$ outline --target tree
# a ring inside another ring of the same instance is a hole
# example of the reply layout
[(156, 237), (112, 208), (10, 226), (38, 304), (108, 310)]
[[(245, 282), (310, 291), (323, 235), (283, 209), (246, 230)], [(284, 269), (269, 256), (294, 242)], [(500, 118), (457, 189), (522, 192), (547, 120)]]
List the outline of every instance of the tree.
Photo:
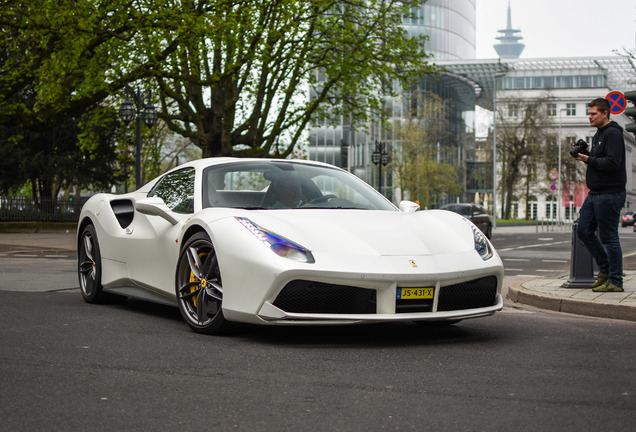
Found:
[[(527, 185), (535, 184), (541, 172), (547, 172), (544, 168), (559, 158), (555, 147), (550, 149), (556, 141), (556, 136), (553, 123), (547, 115), (547, 98), (528, 100), (518, 96), (502, 97), (498, 103), (497, 124), (497, 154), (501, 165), (502, 179), (501, 186), (504, 199), (504, 219), (510, 219), (512, 203), (515, 199), (515, 193), (520, 182), (525, 177)], [(531, 194), (528, 186), (526, 195)]]
[[(380, 106), (380, 93), (392, 94), (412, 78), (434, 71), (423, 49), (423, 38), (410, 38), (401, 26), (403, 19), (421, 1), (375, 0), (111, 0), (5, 0), (0, 7), (0, 126), (10, 129), (18, 124), (21, 130), (42, 133), (52, 130), (70, 119), (83, 119), (77, 131), (79, 149), (95, 158), (99, 147), (81, 127), (98, 123), (87, 118), (96, 106), (118, 106), (125, 84), (157, 85), (163, 111), (161, 118), (171, 129), (190, 140), (201, 149), (203, 156), (288, 156), (310, 121), (346, 112), (361, 124)], [(21, 142), (36, 145), (36, 141)]]
[[(405, 86), (411, 78), (432, 72), (420, 38), (409, 38), (401, 25), (410, 8), (422, 2), (418, 1), (377, 0), (304, 0), (252, 0), (239, 3), (223, 1), (184, 2), (190, 33), (168, 57), (157, 72), (164, 113), (162, 117), (172, 130), (188, 138), (203, 150), (203, 156), (286, 156), (292, 153), (310, 121), (346, 113), (356, 122), (363, 123), (380, 105), (380, 91), (392, 93), (394, 81)], [(167, 27), (155, 37), (174, 41), (173, 27)]]
[[(0, 125), (0, 138), (4, 144), (0, 149), (0, 160), (7, 161), (1, 164), (3, 169), (0, 178), (0, 191), (6, 193), (27, 183), (31, 185), (33, 198), (53, 202), (61, 190), (92, 185), (99, 188), (106, 188), (112, 183), (116, 167), (115, 159), (116, 137), (119, 122), (113, 109), (98, 106), (89, 111), (84, 118), (67, 117), (58, 125), (40, 130), (29, 130), (18, 126), (10, 128)], [(80, 127), (85, 135), (91, 135), (92, 151), (83, 151), (79, 145)], [(91, 117), (98, 117), (101, 123), (81, 124)]]
[[(0, 3), (0, 27), (3, 31), (0, 40), (0, 133), (3, 155), (11, 152), (12, 171), (3, 171), (0, 185), (4, 191), (17, 187), (19, 181), (31, 181), (35, 197), (54, 197), (59, 189), (70, 184), (83, 185), (92, 184), (105, 186), (113, 183), (113, 140), (119, 125), (115, 111), (103, 102), (127, 83), (148, 76), (152, 62), (162, 61), (162, 57), (154, 52), (152, 61), (146, 56), (143, 44), (132, 43), (142, 30), (158, 22), (156, 14), (149, 17), (136, 1), (111, 0), (107, 3), (84, 0), (10, 0)], [(12, 146), (20, 151), (10, 152)]]
[(443, 194), (456, 195), (460, 192), (457, 171), (452, 165), (440, 161), (436, 154), (439, 150), (438, 143), (445, 141), (448, 136), (447, 128), (448, 118), (447, 102), (443, 101), (439, 96), (430, 92), (425, 91), (412, 94), (413, 102), (416, 107), (409, 118), (393, 125), (393, 138), (399, 142), (399, 150), (394, 152), (396, 157), (393, 163), (397, 176), (400, 189), (408, 194), (409, 199), (418, 201), (423, 208), (430, 208), (436, 201), (435, 197)]

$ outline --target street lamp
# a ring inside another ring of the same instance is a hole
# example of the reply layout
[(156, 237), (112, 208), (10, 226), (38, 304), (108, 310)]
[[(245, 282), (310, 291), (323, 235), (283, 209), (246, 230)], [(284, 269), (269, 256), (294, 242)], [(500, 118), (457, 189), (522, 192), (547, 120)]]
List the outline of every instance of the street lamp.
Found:
[(151, 90), (141, 91), (138, 89), (133, 90), (126, 84), (125, 89), (129, 97), (126, 97), (119, 109), (119, 115), (123, 122), (127, 125), (134, 119), (136, 120), (136, 189), (141, 188), (141, 122), (143, 121), (149, 128), (155, 125), (158, 120), (158, 114), (150, 99), (152, 95)]
[(496, 198), (497, 190), (496, 159), (497, 126), (497, 110), (496, 106), (497, 98), (497, 79), (505, 76), (505, 73), (495, 73), (493, 77), (493, 222), (492, 227), (493, 229), (497, 227), (497, 202)]
[(378, 191), (382, 194), (382, 166), (386, 166), (390, 161), (390, 156), (386, 150), (386, 143), (375, 141), (375, 149), (372, 154), (371, 158), (373, 163), (378, 166)]
[(558, 225), (560, 226), (561, 222), (562, 200), (562, 182), (561, 178), (562, 174), (561, 170), (562, 158), (561, 152), (562, 140), (561, 134), (562, 120), (562, 112), (568, 110), (565, 108), (561, 108), (559, 111), (559, 123), (558, 146), (558, 167), (557, 198), (557, 207), (558, 205), (557, 213)]

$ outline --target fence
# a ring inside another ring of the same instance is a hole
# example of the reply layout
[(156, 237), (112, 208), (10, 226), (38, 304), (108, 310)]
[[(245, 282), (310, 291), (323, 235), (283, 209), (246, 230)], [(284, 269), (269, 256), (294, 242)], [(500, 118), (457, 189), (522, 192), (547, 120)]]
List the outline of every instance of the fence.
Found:
[(75, 199), (36, 199), (25, 197), (0, 197), (0, 222), (78, 222), (81, 207), (87, 198)]

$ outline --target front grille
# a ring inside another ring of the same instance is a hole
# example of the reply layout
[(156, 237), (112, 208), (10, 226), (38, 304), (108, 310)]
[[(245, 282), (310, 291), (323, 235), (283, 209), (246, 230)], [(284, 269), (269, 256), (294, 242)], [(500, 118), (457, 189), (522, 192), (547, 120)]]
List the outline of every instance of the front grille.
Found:
[(495, 305), (496, 301), (497, 285), (497, 276), (486, 277), (454, 285), (442, 287), (440, 289), (437, 311), (449, 311), (470, 309), (486, 307)]
[(301, 280), (296, 280), (287, 284), (280, 292), (273, 304), (280, 309), (289, 313), (340, 314), (376, 314), (376, 290)]

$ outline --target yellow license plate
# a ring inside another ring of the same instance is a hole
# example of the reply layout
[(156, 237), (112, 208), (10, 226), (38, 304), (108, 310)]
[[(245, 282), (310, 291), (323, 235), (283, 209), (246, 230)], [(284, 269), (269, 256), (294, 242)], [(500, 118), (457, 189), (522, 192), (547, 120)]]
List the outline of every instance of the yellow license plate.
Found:
[(404, 300), (413, 299), (432, 299), (434, 296), (434, 287), (425, 287), (423, 288), (397, 288), (397, 299), (406, 299)]

